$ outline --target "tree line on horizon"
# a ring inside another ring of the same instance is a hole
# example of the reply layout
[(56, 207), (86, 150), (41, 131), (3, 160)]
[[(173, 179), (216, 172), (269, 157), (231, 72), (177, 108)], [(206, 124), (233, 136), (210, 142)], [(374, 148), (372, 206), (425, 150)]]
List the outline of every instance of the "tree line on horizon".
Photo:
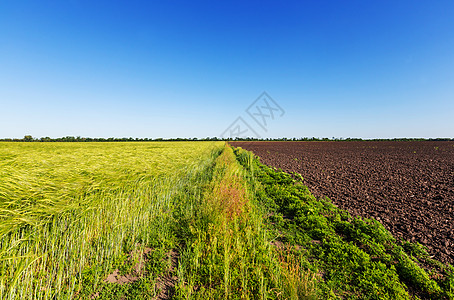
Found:
[(307, 137), (295, 138), (256, 138), (252, 137), (240, 138), (241, 137), (229, 138), (210, 137), (202, 138), (137, 138), (127, 137), (117, 138), (116, 137), (104, 138), (78, 137), (70, 136), (55, 138), (46, 137), (36, 138), (26, 134), (23, 138), (6, 138), (0, 139), (0, 141), (7, 142), (139, 142), (162, 141), (454, 141), (454, 138), (399, 138), (385, 139), (381, 138), (373, 139), (351, 138), (338, 138), (334, 137), (330, 138)]

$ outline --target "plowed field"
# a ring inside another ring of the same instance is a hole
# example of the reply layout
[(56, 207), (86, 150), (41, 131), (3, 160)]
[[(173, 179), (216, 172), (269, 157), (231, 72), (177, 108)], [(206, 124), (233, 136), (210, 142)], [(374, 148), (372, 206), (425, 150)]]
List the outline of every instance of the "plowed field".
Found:
[(261, 162), (288, 172), (299, 172), (304, 178), (305, 183), (316, 197), (328, 196), (338, 207), (348, 210), (351, 214), (377, 219), (398, 238), (424, 244), (436, 259), (446, 263), (454, 263), (454, 192), (454, 142), (425, 141), (417, 142), (379, 142), (366, 141), (362, 142), (232, 142), (231, 144), (252, 151), (261, 158)]

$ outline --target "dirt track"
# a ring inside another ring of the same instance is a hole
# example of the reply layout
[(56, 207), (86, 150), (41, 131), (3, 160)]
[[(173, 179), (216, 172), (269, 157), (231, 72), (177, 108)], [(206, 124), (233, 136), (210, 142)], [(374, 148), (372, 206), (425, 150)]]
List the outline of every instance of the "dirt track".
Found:
[(327, 196), (337, 205), (353, 214), (377, 219), (397, 237), (421, 243), (429, 248), (429, 252), (442, 262), (454, 264), (454, 193), (454, 142), (435, 142), (424, 141), (420, 142), (232, 142), (231, 144), (255, 152), (265, 164), (279, 168), (287, 172), (298, 172), (304, 177), (305, 183), (316, 197)]

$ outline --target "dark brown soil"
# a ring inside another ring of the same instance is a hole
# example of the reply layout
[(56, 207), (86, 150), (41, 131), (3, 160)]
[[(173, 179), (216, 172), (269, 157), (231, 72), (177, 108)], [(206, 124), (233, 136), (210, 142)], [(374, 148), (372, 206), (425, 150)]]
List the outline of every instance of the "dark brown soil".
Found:
[(178, 265), (179, 253), (173, 250), (167, 253), (167, 259), (171, 260), (169, 268), (165, 274), (161, 277), (157, 279), (156, 288), (161, 291), (155, 299), (159, 300), (171, 299), (174, 293), (175, 286), (179, 278), (174, 274), (176, 269)]
[(231, 144), (252, 151), (261, 158), (261, 162), (288, 172), (298, 172), (303, 176), (305, 183), (316, 197), (327, 196), (337, 205), (355, 215), (377, 219), (398, 238), (424, 244), (435, 258), (445, 263), (454, 263), (454, 192), (454, 142), (425, 141), (417, 142), (348, 142), (232, 142)]

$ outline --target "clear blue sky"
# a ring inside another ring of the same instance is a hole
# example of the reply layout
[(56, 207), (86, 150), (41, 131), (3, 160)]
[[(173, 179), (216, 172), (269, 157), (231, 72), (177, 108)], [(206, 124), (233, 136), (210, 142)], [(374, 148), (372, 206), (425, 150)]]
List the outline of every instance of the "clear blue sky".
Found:
[[(14, 1), (0, 1), (0, 138), (32, 136), (149, 137), (197, 137), (218, 136), (240, 115), (263, 137), (352, 137), (375, 138), (402, 137), (454, 137), (454, 1), (297, 1), (284, 3), (280, 1)], [(265, 90), (285, 111), (284, 116), (268, 121), (267, 133), (249, 121), (245, 110)]]

